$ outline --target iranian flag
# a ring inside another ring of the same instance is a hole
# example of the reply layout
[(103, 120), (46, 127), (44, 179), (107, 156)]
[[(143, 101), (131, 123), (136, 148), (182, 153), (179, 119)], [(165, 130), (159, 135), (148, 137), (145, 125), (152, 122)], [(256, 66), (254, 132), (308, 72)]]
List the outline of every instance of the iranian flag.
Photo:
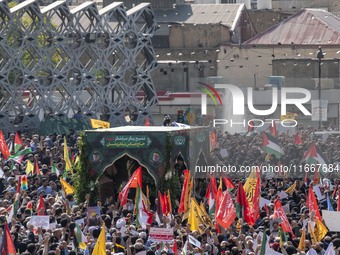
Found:
[(58, 178), (59, 176), (59, 171), (56, 167), (53, 161), (51, 159), (52, 165), (52, 172), (56, 174), (57, 176)]
[(15, 155), (23, 145), (23, 144), (17, 132), (16, 131), (14, 145), (14, 149)]
[[(303, 157), (304, 158), (302, 159), (311, 164), (315, 164), (328, 165), (328, 163), (329, 163), (327, 159), (315, 144), (316, 143), (313, 143)], [(325, 167), (320, 168), (322, 169), (321, 173), (324, 173), (325, 169), (326, 171)]]
[(263, 136), (263, 138), (262, 147), (264, 151), (265, 152), (269, 154), (275, 155), (276, 158), (279, 159), (283, 153), (283, 151), (280, 146), (279, 143), (279, 142), (274, 136), (270, 135), (268, 136), (264, 131)]
[(2, 253), (0, 254), (7, 255), (16, 255), (16, 251), (11, 235), (10, 231), (6, 222), (5, 221), (5, 226), (4, 230), (2, 243), (1, 248)]
[(136, 201), (137, 210), (136, 221), (136, 227), (142, 226), (143, 229), (147, 229), (146, 228), (147, 223), (152, 224), (153, 213), (151, 213), (146, 210), (145, 203), (147, 201), (144, 201), (143, 196), (141, 189), (138, 184), (137, 190)]

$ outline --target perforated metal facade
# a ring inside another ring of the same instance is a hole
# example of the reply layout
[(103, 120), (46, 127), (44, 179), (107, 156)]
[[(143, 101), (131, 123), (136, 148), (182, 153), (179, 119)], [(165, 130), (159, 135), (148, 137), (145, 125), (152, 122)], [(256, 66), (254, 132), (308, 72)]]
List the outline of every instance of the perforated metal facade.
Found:
[[(122, 2), (115, 2), (99, 10), (94, 2), (86, 2), (76, 8), (70, 8), (67, 1), (57, 1), (50, 5), (40, 8), (36, 0), (28, 0), (11, 7), (10, 1), (0, 0), (0, 130), (14, 130), (22, 128), (25, 123), (35, 127), (41, 118), (51, 116), (71, 116), (79, 110), (85, 115), (108, 121), (114, 126), (130, 124), (137, 125), (144, 125), (146, 118), (150, 115), (151, 107), (157, 103), (157, 98), (150, 73), (156, 66), (157, 62), (151, 42), (151, 38), (157, 26), (154, 20), (154, 16), (149, 4), (144, 3), (126, 11)], [(136, 98), (136, 94), (144, 96), (144, 100), (140, 101)], [(131, 122), (127, 122), (125, 116), (130, 113)]]

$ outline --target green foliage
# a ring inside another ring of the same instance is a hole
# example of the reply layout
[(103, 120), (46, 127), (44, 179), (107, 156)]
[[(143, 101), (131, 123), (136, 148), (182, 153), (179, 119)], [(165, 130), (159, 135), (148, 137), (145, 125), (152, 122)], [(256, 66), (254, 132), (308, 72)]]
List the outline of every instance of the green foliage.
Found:
[(158, 190), (163, 194), (169, 190), (170, 190), (172, 208), (176, 207), (175, 206), (175, 200), (179, 200), (180, 198), (181, 189), (179, 177), (174, 170), (173, 168), (172, 170), (171, 153), (173, 148), (172, 139), (172, 134), (168, 134), (166, 144), (166, 156), (167, 154), (166, 163), (167, 167), (166, 168), (166, 172), (165, 176), (160, 179), (160, 182), (158, 186)]
[(77, 173), (74, 180), (75, 188), (75, 197), (78, 203), (84, 202), (86, 194), (90, 194), (90, 204), (95, 204), (98, 200), (98, 188), (99, 182), (94, 178), (96, 177), (90, 178), (91, 169), (90, 164), (87, 163), (85, 156), (87, 147), (86, 145), (84, 133), (80, 134), (81, 139), (78, 144), (80, 152), (79, 158), (79, 162), (75, 168), (75, 170)]

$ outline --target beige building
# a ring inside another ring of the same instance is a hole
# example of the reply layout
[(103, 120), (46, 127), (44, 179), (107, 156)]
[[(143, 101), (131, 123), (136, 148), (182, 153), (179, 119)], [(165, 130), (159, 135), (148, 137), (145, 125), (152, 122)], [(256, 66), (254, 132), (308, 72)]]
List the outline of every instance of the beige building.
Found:
[[(273, 61), (281, 60), (282, 64), (281, 68), (285, 68), (283, 64), (285, 59), (296, 60), (288, 63), (293, 66), (290, 76), (302, 78), (304, 76), (311, 79), (318, 78), (318, 70), (313, 63), (313, 58), (315, 60), (319, 46), (321, 46), (324, 53), (324, 59), (336, 59), (334, 62), (338, 65), (338, 59), (340, 56), (340, 19), (330, 13), (323, 10), (305, 9), (293, 15), (292, 16), (260, 34), (245, 42), (241, 46), (237, 45), (227, 44), (222, 45), (218, 57), (219, 61), (217, 75), (224, 77), (226, 82), (235, 84), (241, 87), (254, 87), (258, 88), (268, 84), (268, 77), (274, 75)], [(339, 81), (339, 77), (334, 78), (334, 87)], [(290, 84), (286, 82), (285, 86), (293, 86), (296, 84)], [(300, 59), (307, 59), (305, 63), (301, 63)], [(311, 88), (315, 88), (315, 84), (311, 84)], [(326, 73), (322, 76), (326, 77)], [(328, 76), (335, 76), (330, 74)]]

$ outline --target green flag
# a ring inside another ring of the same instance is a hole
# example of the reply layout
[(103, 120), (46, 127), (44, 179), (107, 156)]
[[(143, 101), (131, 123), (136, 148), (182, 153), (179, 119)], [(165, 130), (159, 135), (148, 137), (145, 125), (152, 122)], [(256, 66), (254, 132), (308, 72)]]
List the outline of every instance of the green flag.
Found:
[(54, 173), (58, 176), (59, 176), (59, 172), (55, 165), (53, 161), (52, 162), (52, 172)]
[(267, 240), (267, 236), (264, 228), (263, 233), (262, 242), (261, 246), (260, 255), (265, 255)]
[(17, 153), (18, 154), (8, 156), (9, 159), (19, 157), (19, 156), (27, 154), (32, 153), (32, 152), (31, 148), (27, 148), (27, 149), (22, 150)]

